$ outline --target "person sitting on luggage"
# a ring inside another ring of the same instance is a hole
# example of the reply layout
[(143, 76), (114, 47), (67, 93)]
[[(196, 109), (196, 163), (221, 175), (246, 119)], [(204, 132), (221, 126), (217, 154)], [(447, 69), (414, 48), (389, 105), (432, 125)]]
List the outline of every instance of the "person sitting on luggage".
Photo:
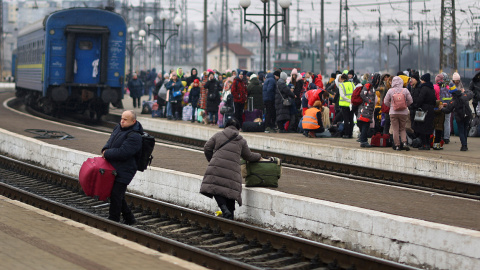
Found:
[(322, 120), (322, 103), (320, 100), (316, 100), (318, 101), (315, 101), (312, 108), (307, 109), (304, 116), (303, 117), (302, 123), (302, 127), (304, 131), (304, 135), (305, 135), (310, 138), (314, 138), (316, 137), (316, 133), (321, 133), (325, 131), (324, 126)]
[(199, 83), (200, 85), (199, 79), (194, 79), (194, 80), (191, 87), (189, 96), (188, 97), (188, 104), (189, 102), (192, 106), (192, 117), (191, 121), (192, 123), (195, 122), (196, 116), (196, 112), (200, 95), (200, 90)]
[(109, 161), (115, 169), (117, 173), (110, 197), (110, 203), (108, 219), (118, 222), (120, 221), (120, 214), (122, 214), (125, 224), (132, 225), (136, 223), (135, 217), (129, 208), (125, 200), (125, 193), (128, 185), (132, 180), (135, 175), (137, 170), (136, 155), (142, 148), (142, 138), (139, 132), (143, 132), (143, 127), (136, 119), (136, 115), (133, 110), (129, 110), (122, 113), (120, 124), (115, 127), (108, 141), (102, 149), (102, 157)]
[(222, 212), (222, 217), (234, 220), (235, 202), (236, 200), (241, 207), (242, 203), (241, 191), (242, 193), (242, 180), (240, 162), (240, 158), (250, 162), (258, 162), (261, 158), (260, 154), (251, 152), (245, 139), (239, 134), (240, 122), (233, 117), (226, 122), (224, 130), (217, 133), (208, 140), (204, 147), (204, 153), (209, 163), (204, 176), (200, 189), (200, 193), (210, 198), (214, 197)]

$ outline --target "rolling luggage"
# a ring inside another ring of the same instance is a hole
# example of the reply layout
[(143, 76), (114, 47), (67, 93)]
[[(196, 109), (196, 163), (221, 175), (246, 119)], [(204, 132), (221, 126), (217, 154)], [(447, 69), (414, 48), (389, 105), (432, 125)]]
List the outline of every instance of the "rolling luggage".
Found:
[(253, 111), (246, 111), (244, 112), (245, 116), (245, 121), (248, 122), (252, 122), (256, 119), (258, 118), (262, 118), (262, 110), (256, 109), (251, 110)]
[(242, 131), (245, 132), (264, 132), (265, 130), (265, 123), (263, 122), (243, 122), (242, 127)]
[(385, 134), (377, 133), (371, 137), (371, 144), (372, 146), (381, 147), (388, 147), (392, 146), (391, 140), (389, 134)]
[(244, 162), (245, 171), (244, 169), (246, 186), (249, 187), (278, 187), (278, 181), (281, 176), (282, 172), (282, 167), (281, 160), (275, 157), (271, 157), (267, 159), (262, 158), (259, 162)]
[(108, 199), (110, 196), (116, 175), (116, 170), (108, 161), (101, 157), (95, 157), (93, 158), (89, 158), (83, 163), (79, 173), (79, 181), (82, 188), (84, 192), (87, 196), (96, 197), (100, 200), (104, 201)]
[(182, 120), (185, 121), (191, 121), (192, 118), (193, 108), (191, 105), (186, 105), (188, 106), (184, 106), (182, 110), (183, 110), (182, 113)]

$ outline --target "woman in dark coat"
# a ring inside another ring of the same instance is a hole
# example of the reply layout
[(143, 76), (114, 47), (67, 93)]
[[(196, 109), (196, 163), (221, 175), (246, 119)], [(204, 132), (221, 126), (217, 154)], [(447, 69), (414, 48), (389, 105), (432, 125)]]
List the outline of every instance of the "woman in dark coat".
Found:
[(204, 176), (200, 189), (200, 193), (208, 197), (214, 197), (222, 212), (222, 216), (229, 219), (234, 219), (235, 201), (241, 206), (242, 202), (241, 194), (242, 190), (242, 179), (240, 163), (240, 157), (249, 162), (258, 162), (261, 158), (260, 154), (251, 152), (245, 139), (239, 135), (240, 123), (233, 118), (228, 120), (223, 131), (217, 133), (207, 141), (204, 147), (204, 153), (209, 163)]
[(420, 150), (430, 150), (430, 136), (433, 131), (433, 123), (435, 115), (434, 110), (436, 103), (436, 97), (434, 87), (430, 80), (430, 74), (426, 73), (420, 79), (421, 83), (418, 98), (413, 100), (413, 105), (412, 109), (416, 111), (421, 108), (426, 113), (425, 122), (420, 122), (414, 121), (413, 128), (419, 135), (422, 142), (422, 147), (417, 148)]
[(207, 98), (206, 111), (207, 112), (209, 117), (209, 121), (211, 125), (215, 125), (216, 122), (217, 124), (217, 120), (219, 105), (221, 101), (220, 96), (220, 90), (218, 82), (215, 77), (213, 72), (209, 72), (209, 79), (205, 85), (205, 89), (207, 89), (207, 93), (206, 100)]
[(476, 116), (479, 112), (477, 110), (477, 106), (480, 99), (480, 72), (478, 72), (472, 79), (472, 80), (469, 85), (469, 89), (473, 94), (473, 101), (472, 103), (474, 110)]
[(276, 120), (280, 133), (286, 133), (284, 126), (287, 121), (291, 120), (291, 106), (283, 106), (283, 100), (289, 98), (292, 100), (292, 106), (296, 105), (293, 101), (295, 97), (294, 93), (289, 89), (286, 83), (286, 79), (289, 78), (285, 72), (281, 72), (279, 80), (277, 82), (277, 91), (275, 95)]
[(247, 87), (247, 98), (253, 97), (253, 108), (255, 109), (262, 110), (262, 112), (264, 108), (263, 97), (263, 87), (260, 83), (259, 79), (257, 78), (256, 74), (252, 74), (250, 78), (250, 81)]

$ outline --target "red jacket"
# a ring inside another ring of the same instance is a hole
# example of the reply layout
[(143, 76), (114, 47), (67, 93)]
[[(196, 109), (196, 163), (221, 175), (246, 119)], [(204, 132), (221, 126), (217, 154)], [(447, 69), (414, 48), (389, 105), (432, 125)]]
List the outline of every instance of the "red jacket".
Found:
[(308, 106), (311, 108), (316, 100), (321, 100), (320, 96), (324, 90), (322, 89), (314, 89), (306, 92), (305, 96), (308, 100)]
[(233, 82), (231, 88), (231, 93), (233, 97), (234, 102), (237, 103), (245, 103), (247, 99), (247, 91), (246, 86), (242, 79), (236, 77)]
[(316, 77), (315, 81), (314, 82), (317, 87), (322, 89), (324, 88), (323, 79), (322, 75), (320, 74), (319, 73)]

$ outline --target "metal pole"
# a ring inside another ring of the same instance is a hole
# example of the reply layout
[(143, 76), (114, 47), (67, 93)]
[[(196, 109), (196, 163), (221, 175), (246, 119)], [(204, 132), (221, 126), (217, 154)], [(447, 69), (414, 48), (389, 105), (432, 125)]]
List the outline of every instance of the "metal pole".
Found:
[(324, 34), (324, 0), (321, 0), (321, 38), (320, 47), (321, 57), (320, 55), (321, 61), (321, 72), (325, 77), (326, 71), (325, 62), (324, 43), (325, 45)]
[(165, 56), (164, 58), (165, 44), (166, 46), (165, 41), (165, 35), (164, 37), (165, 31), (165, 20), (162, 20), (162, 39), (161, 43), (160, 47), (161, 45), (162, 55), (162, 72), (165, 73), (164, 62)]
[(242, 23), (243, 17), (243, 13), (242, 15), (243, 10), (244, 9), (240, 8), (240, 21), (239, 19), (240, 25), (240, 45), (243, 46), (243, 29), (244, 23)]
[(355, 70), (355, 38), (353, 38), (353, 42), (352, 46), (353, 50), (352, 51), (352, 56), (353, 70)]
[(262, 33), (263, 39), (263, 70), (266, 71), (266, 63), (267, 45), (266, 47), (267, 39), (267, 18), (266, 14), (267, 4), (268, 3), (264, 2), (264, 20), (263, 35)]
[(401, 71), (401, 32), (399, 32), (399, 37), (398, 41), (399, 40), (398, 52), (399, 62), (398, 60), (399, 64), (399, 70), (397, 71)]
[[(203, 69), (204, 71), (207, 70), (207, 11), (208, 13), (207, 6), (207, 0), (204, 0), (204, 22), (203, 27), (204, 25), (203, 34)], [(163, 56), (163, 51), (162, 54)], [(162, 58), (163, 60), (163, 57)]]
[(132, 76), (133, 72), (133, 53), (134, 55), (133, 46), (133, 38), (131, 35), (130, 44), (130, 57), (129, 61), (130, 63), (130, 67), (129, 72), (130, 70), (130, 76)]

